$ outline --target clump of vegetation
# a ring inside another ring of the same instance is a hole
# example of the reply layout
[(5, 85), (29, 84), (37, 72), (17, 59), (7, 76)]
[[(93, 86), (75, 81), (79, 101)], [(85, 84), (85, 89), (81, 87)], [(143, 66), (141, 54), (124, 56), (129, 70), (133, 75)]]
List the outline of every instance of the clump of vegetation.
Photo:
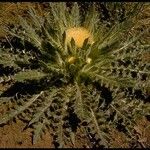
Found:
[[(105, 7), (100, 3), (85, 3), (84, 7), (81, 3), (67, 3), (63, 2), (55, 3), (49, 2), (49, 13), (44, 16), (38, 16), (34, 8), (30, 7), (29, 12), (31, 18), (28, 21), (20, 16), (20, 24), (14, 27), (5, 29), (14, 39), (10, 42), (7, 37), (10, 47), (4, 42), (1, 43), (0, 52), (0, 64), (2, 64), (2, 68), (11, 67), (11, 74), (1, 74), (3, 85), (7, 82), (13, 82), (12, 86), (7, 90), (1, 93), (0, 105), (7, 104), (11, 104), (10, 110), (5, 114), (0, 117), (0, 124), (3, 125), (17, 117), (27, 122), (27, 127), (33, 127), (33, 143), (37, 142), (43, 133), (51, 129), (53, 130), (53, 139), (56, 147), (65, 147), (66, 143), (71, 143), (75, 148), (77, 130), (88, 137), (93, 147), (110, 147), (110, 138), (109, 133), (112, 128), (116, 128), (125, 132), (129, 140), (135, 141), (134, 130), (135, 121), (137, 117), (149, 115), (150, 112), (148, 100), (150, 86), (149, 81), (149, 73), (150, 65), (143, 62), (142, 57), (143, 52), (148, 51), (150, 47), (147, 43), (143, 43), (140, 38), (143, 34), (149, 30), (131, 33), (131, 29), (136, 25), (137, 13), (142, 9), (142, 4), (134, 3), (130, 6), (130, 10), (126, 11), (123, 4), (119, 3), (113, 3), (109, 4), (110, 10), (116, 11), (112, 20), (108, 12), (107, 17), (103, 13)], [(88, 8), (85, 10), (85, 5)]]

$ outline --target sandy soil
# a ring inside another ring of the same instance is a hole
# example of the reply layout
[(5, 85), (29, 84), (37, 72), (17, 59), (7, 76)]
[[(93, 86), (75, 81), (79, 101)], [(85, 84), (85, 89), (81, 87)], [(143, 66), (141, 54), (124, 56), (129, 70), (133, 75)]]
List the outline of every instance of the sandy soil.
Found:
[(46, 133), (42, 138), (37, 144), (32, 145), (32, 136), (31, 129), (26, 129), (28, 130), (23, 131), (23, 129), (25, 126), (25, 124), (21, 121), (18, 120), (17, 122), (9, 125), (7, 125), (2, 128), (0, 128), (0, 148), (30, 148), (32, 147), (37, 148), (35, 147), (42, 148), (47, 148), (52, 147), (52, 141), (50, 137), (50, 133), (48, 132), (46, 132)]

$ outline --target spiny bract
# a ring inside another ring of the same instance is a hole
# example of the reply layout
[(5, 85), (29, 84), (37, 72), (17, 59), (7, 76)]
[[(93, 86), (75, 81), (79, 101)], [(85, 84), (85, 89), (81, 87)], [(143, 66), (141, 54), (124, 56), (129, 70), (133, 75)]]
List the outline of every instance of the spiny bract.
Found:
[[(111, 138), (109, 134), (112, 128), (116, 128), (119, 123), (125, 128), (128, 139), (133, 138), (135, 120), (138, 116), (149, 114), (149, 103), (145, 103), (141, 100), (146, 100), (149, 93), (149, 73), (149, 64), (144, 62), (141, 57), (144, 51), (149, 51), (149, 44), (142, 42), (139, 37), (145, 33), (129, 33), (136, 22), (137, 12), (140, 12), (141, 4), (133, 3), (128, 13), (121, 12), (120, 4), (115, 3), (109, 4), (111, 7), (119, 9), (118, 18), (120, 14), (125, 16), (121, 21), (116, 20), (114, 24), (113, 20), (110, 25), (108, 20), (104, 20), (97, 3), (90, 3), (87, 10), (83, 14), (83, 6), (75, 2), (69, 6), (64, 2), (55, 3), (49, 2), (49, 12), (44, 17), (39, 16), (33, 8), (29, 9), (30, 19), (26, 20), (20, 16), (20, 25), (11, 29), (6, 29), (8, 33), (16, 39), (20, 44), (20, 48), (16, 45), (11, 44), (11, 48), (6, 47), (1, 45), (0, 50), (0, 63), (5, 67), (13, 67), (14, 73), (10, 75), (3, 74), (1, 82), (5, 83), (8, 79), (14, 82), (10, 88), (13, 92), (13, 87), (19, 85), (19, 90), (8, 96), (7, 91), (1, 92), (1, 98), (0, 105), (8, 104), (12, 103), (12, 106), (8, 112), (0, 117), (0, 124), (5, 124), (12, 119), (17, 117), (28, 122), (26, 127), (33, 127), (33, 143), (35, 143), (43, 133), (49, 129), (53, 130), (54, 143), (56, 147), (65, 147), (69, 142), (76, 148), (76, 135), (78, 130), (82, 134), (87, 136), (91, 142), (91, 146), (99, 146), (110, 147), (110, 142)], [(135, 93), (141, 92), (140, 96)]]

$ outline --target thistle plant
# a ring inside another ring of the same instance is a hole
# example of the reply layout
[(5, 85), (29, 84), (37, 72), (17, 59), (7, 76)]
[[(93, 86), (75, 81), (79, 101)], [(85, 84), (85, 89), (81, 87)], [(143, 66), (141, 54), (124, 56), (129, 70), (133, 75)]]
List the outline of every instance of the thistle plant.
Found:
[[(83, 7), (80, 3), (74, 2), (70, 4), (63, 2), (56, 3), (49, 2), (49, 12), (43, 16), (38, 15), (36, 11), (30, 7), (29, 12), (30, 18), (26, 19), (19, 16), (20, 24), (12, 28), (8, 27), (5, 29), (18, 44), (14, 45), (7, 39), (11, 47), (4, 46), (2, 41), (0, 51), (0, 63), (4, 69), (9, 66), (13, 68), (13, 73), (7, 75), (2, 73), (1, 78), (4, 85), (7, 81), (12, 83), (8, 90), (1, 92), (1, 98), (0, 103), (1, 107), (7, 104), (11, 105), (8, 112), (0, 116), (0, 124), (3, 125), (16, 118), (26, 121), (27, 125), (26, 128), (33, 127), (33, 143), (37, 142), (44, 132), (53, 131), (52, 136), (56, 147), (65, 147), (67, 143), (71, 143), (76, 148), (76, 140), (77, 130), (82, 135), (86, 135), (91, 142), (92, 147), (97, 146), (111, 147), (109, 140), (111, 140), (109, 135), (112, 128), (116, 128), (120, 125), (130, 140), (135, 140), (134, 131), (135, 119), (141, 116), (149, 115), (150, 109), (148, 99), (150, 86), (149, 79), (150, 71), (149, 73), (150, 66), (142, 60), (143, 52), (149, 52), (150, 47), (148, 43), (144, 43), (139, 39), (144, 33), (150, 31), (148, 30), (138, 33), (131, 32), (136, 22), (136, 17), (141, 8), (141, 4), (133, 3), (131, 9), (124, 13), (124, 18), (121, 20), (108, 21), (103, 19), (97, 3), (87, 4), (88, 7), (83, 14)], [(119, 7), (117, 3), (109, 4), (110, 8)], [(13, 88), (19, 85), (19, 90), (13, 92)], [(8, 91), (12, 91), (12, 94), (8, 95)]]

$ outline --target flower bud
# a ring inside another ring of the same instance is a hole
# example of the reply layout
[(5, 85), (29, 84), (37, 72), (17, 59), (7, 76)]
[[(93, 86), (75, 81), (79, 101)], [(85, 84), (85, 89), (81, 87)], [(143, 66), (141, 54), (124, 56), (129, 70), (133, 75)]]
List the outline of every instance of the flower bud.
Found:
[(90, 64), (92, 60), (91, 58), (87, 58), (86, 63)]
[(71, 64), (75, 63), (76, 58), (74, 57), (69, 57), (68, 60), (69, 63)]

